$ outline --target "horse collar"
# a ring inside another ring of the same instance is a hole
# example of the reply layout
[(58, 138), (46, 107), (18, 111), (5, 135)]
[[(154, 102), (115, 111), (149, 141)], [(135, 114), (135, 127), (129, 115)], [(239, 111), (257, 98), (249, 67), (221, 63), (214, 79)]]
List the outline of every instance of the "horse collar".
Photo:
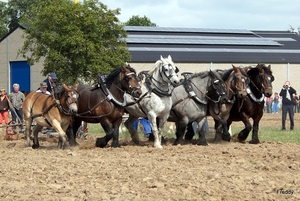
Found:
[(264, 94), (262, 94), (262, 95), (259, 99), (255, 97), (251, 90), (249, 86), (248, 85), (246, 89), (247, 93), (247, 95), (248, 93), (250, 97), (253, 101), (258, 102), (262, 102), (264, 99)]

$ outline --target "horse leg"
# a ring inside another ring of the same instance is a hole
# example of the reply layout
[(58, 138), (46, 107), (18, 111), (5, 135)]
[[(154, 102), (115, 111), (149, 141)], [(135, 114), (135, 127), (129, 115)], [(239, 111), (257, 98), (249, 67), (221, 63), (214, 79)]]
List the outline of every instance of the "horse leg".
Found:
[(216, 143), (221, 142), (222, 138), (222, 130), (223, 132), (222, 127), (221, 118), (220, 120), (214, 119), (215, 124), (214, 128), (215, 126), (215, 135), (214, 142)]
[(148, 114), (148, 119), (152, 129), (152, 132), (154, 136), (154, 147), (157, 148), (164, 148), (161, 145), (161, 134), (157, 125), (158, 125), (157, 122), (156, 115), (151, 113)]
[(120, 143), (119, 142), (119, 128), (120, 124), (117, 124), (119, 125), (113, 127), (114, 132), (113, 137), (113, 141), (111, 147), (116, 148), (121, 147)]
[(221, 136), (221, 139), (224, 141), (228, 141), (228, 143), (231, 139), (231, 136), (229, 132), (228, 131), (227, 120), (226, 120), (223, 118), (221, 118), (219, 122), (219, 125), (217, 129), (216, 130), (216, 136), (219, 135), (217, 136)]
[(81, 121), (76, 119), (72, 122), (74, 123), (71, 123), (66, 131), (66, 135), (67, 135), (70, 147), (71, 146), (78, 146), (78, 143), (76, 141), (76, 135), (77, 131), (81, 124)]
[(186, 119), (181, 120), (183, 121), (177, 122), (176, 123), (176, 139), (173, 144), (174, 145), (182, 144), (183, 142), (183, 136), (186, 129), (187, 124), (188, 126), (188, 120)]
[(244, 142), (247, 138), (249, 134), (252, 129), (252, 126), (248, 118), (245, 120), (243, 120), (245, 127), (242, 131), (240, 131), (237, 138), (239, 142)]
[(39, 146), (38, 135), (39, 131), (44, 127), (42, 126), (41, 126), (37, 124), (36, 124), (33, 129), (33, 143), (32, 148), (35, 149), (39, 148), (40, 144)]
[(204, 118), (199, 122), (198, 123), (197, 131), (199, 136), (199, 137), (197, 145), (201, 145), (205, 146), (208, 145), (206, 140), (205, 133), (206, 132), (202, 132), (201, 129), (204, 124), (206, 120), (206, 118)]
[(183, 138), (187, 141), (191, 141), (193, 138), (195, 134), (194, 131), (193, 126), (193, 122), (189, 122), (187, 126), (187, 130), (185, 134), (185, 138)]
[(25, 122), (26, 125), (25, 134), (27, 142), (26, 144), (29, 148), (31, 145), (30, 138), (31, 134), (31, 130), (32, 118), (28, 118)]
[(139, 144), (139, 140), (138, 131), (133, 128), (133, 122), (135, 122), (138, 118), (139, 117), (135, 117), (131, 115), (130, 114), (127, 120), (126, 120), (124, 124), (125, 126), (128, 130), (131, 136), (132, 141), (136, 144)]
[(106, 134), (105, 136), (101, 138), (97, 138), (95, 146), (98, 147), (104, 148), (107, 144), (109, 141), (110, 140), (112, 139), (114, 131), (110, 122), (106, 119), (106, 120), (101, 122), (101, 125), (104, 130)]
[(259, 120), (257, 121), (258, 120), (254, 120), (253, 123), (252, 138), (252, 139), (249, 143), (253, 144), (257, 144), (260, 143), (258, 136), (259, 124)]
[(60, 149), (65, 149), (67, 146), (67, 142), (66, 138), (67, 136), (64, 130), (68, 130), (67, 129), (69, 125), (63, 125), (64, 129), (63, 129), (61, 124), (56, 120), (55, 120), (53, 121), (52, 122), (52, 127), (57, 131), (59, 136), (58, 147)]

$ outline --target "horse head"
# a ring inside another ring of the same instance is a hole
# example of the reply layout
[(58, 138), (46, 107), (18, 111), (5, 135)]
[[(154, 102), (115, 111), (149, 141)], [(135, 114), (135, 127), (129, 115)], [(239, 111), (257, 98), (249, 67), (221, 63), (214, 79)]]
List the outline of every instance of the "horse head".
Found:
[(219, 73), (218, 73), (214, 71), (209, 71), (209, 74), (211, 78), (211, 82), (209, 87), (207, 91), (207, 95), (215, 101), (218, 102), (225, 99), (226, 91), (226, 86), (224, 82)]
[(233, 74), (233, 80), (231, 81), (231, 85), (230, 87), (237, 96), (239, 98), (243, 98), (247, 96), (247, 86), (249, 85), (250, 81), (246, 72), (243, 68), (232, 65), (233, 69), (232, 76)]
[(265, 64), (258, 64), (258, 66), (257, 66), (260, 70), (261, 75), (263, 78), (262, 85), (264, 89), (264, 95), (267, 97), (271, 97), (273, 93), (272, 88), (273, 90), (272, 83), (274, 81), (274, 77), (271, 70), (271, 65), (266, 66)]
[[(78, 110), (78, 101), (79, 95), (77, 90), (78, 86), (77, 84), (74, 86), (70, 87), (65, 84), (63, 84), (64, 92), (62, 92), (66, 95), (64, 96), (66, 103), (68, 109), (67, 109), (69, 114), (76, 114)], [(66, 108), (63, 109), (66, 110)]]
[(263, 94), (267, 97), (270, 97), (272, 94), (272, 83), (274, 80), (274, 76), (272, 75), (271, 66), (267, 66), (264, 64), (259, 64), (254, 68), (249, 68), (248, 66), (248, 69), (245, 68), (246, 71), (251, 80), (251, 82), (254, 86), (254, 88), (262, 94)]
[[(171, 56), (170, 55), (166, 58), (164, 58), (161, 56), (160, 60), (159, 60), (155, 63), (155, 67), (153, 70), (149, 71), (149, 75), (155, 76), (154, 75), (154, 73), (158, 70), (159, 74), (161, 78), (164, 82), (172, 84), (173, 86), (177, 86), (179, 84), (180, 80), (177, 74), (179, 71), (179, 70), (175, 65), (172, 60)], [(155, 78), (159, 83), (159, 78)]]
[(136, 71), (129, 65), (125, 67), (122, 67), (121, 73), (119, 74), (121, 78), (120, 77), (122, 87), (126, 92), (130, 94), (134, 97), (137, 98), (142, 94), (141, 87), (139, 81), (140, 80), (137, 76)]

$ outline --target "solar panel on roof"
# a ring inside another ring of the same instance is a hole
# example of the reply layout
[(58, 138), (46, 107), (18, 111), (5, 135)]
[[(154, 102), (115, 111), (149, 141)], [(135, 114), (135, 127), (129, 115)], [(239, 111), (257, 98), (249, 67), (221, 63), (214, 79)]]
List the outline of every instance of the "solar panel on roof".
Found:
[(141, 44), (139, 43), (164, 44), (196, 44), (217, 45), (255, 45), (276, 46), (281, 46), (281, 44), (275, 41), (270, 40), (262, 38), (229, 38), (229, 37), (225, 39), (225, 38), (218, 39), (218, 38), (205, 39), (189, 38), (178, 38), (180, 37), (175, 38), (171, 38), (151, 37), (130, 37), (126, 38), (126, 43), (136, 43)]
[(300, 50), (292, 49), (280, 49), (282, 50), (276, 49), (278, 50), (272, 49), (243, 49), (235, 48), (231, 49), (227, 48), (181, 48), (155, 47), (128, 47), (129, 51), (150, 51), (154, 52), (157, 51), (162, 52), (160, 51), (171, 52), (202, 52), (204, 53), (211, 52), (237, 53), (288, 53), (299, 54), (300, 52)]
[(158, 27), (140, 26), (126, 26), (123, 28), (127, 31), (146, 31), (173, 32), (193, 32), (212, 33), (232, 33), (249, 34), (253, 34), (253, 32), (245, 29), (217, 29), (199, 28), (184, 28), (166, 27)]

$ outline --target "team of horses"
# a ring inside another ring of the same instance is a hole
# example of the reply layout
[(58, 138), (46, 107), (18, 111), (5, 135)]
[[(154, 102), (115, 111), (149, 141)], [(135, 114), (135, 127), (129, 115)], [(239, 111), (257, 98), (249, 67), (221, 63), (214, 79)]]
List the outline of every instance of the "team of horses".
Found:
[[(181, 73), (182, 79), (178, 76), (179, 70), (172, 60), (171, 55), (165, 58), (161, 56), (159, 60), (155, 62), (154, 67), (148, 71), (144, 71), (137, 75), (136, 70), (129, 66), (119, 67), (107, 74), (99, 74), (95, 86), (81, 85), (68, 86), (64, 84), (61, 89), (53, 95), (46, 95), (36, 92), (30, 93), (26, 98), (23, 105), (24, 117), (26, 121), (26, 133), (27, 145), (30, 146), (31, 128), (32, 121), (35, 120), (36, 124), (33, 130), (33, 148), (39, 148), (38, 133), (43, 127), (52, 127), (59, 133), (59, 148), (66, 148), (68, 140), (70, 146), (77, 145), (76, 138), (76, 133), (82, 121), (89, 123), (99, 123), (105, 132), (105, 136), (97, 139), (95, 145), (104, 148), (112, 138), (111, 147), (120, 147), (119, 138), (119, 129), (124, 113), (128, 113), (129, 117), (125, 123), (134, 143), (139, 144), (138, 132), (132, 126), (133, 122), (140, 117), (148, 118), (154, 137), (154, 147), (162, 149), (162, 140), (164, 124), (168, 121), (176, 123), (176, 137), (174, 145), (182, 144), (184, 140), (189, 140), (193, 138), (194, 132), (185, 133), (187, 126), (197, 122), (198, 145), (207, 145), (205, 135), (201, 130), (207, 116), (211, 116), (215, 121), (215, 141), (230, 141), (231, 139), (228, 129), (233, 121), (243, 121), (245, 127), (238, 135), (237, 140), (245, 141), (252, 129), (252, 139), (249, 143), (259, 143), (258, 133), (259, 121), (263, 115), (264, 97), (272, 96), (272, 83), (274, 79), (270, 66), (259, 64), (254, 67), (235, 67), (225, 70), (205, 71), (197, 73)], [(253, 118), (253, 127), (250, 123), (249, 118)]]

